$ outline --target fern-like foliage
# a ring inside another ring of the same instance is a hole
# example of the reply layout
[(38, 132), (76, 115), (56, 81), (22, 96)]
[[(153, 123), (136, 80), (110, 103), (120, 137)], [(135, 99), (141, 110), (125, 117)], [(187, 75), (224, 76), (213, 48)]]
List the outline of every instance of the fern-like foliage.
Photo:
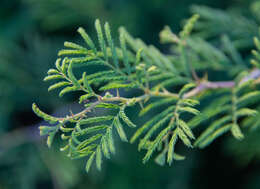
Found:
[[(218, 137), (231, 130), (232, 135), (236, 138), (240, 140), (244, 138), (240, 128), (238, 120), (246, 116), (255, 116), (258, 112), (252, 109), (246, 107), (260, 97), (260, 93), (257, 91), (248, 91), (244, 94), (243, 91), (245, 87), (249, 87), (249, 83), (244, 83), (246, 84), (239, 85), (231, 89), (222, 90), (218, 95), (219, 97), (211, 102), (206, 108), (202, 110), (202, 114), (192, 119), (188, 124), (191, 128), (195, 128), (203, 122), (204, 122), (208, 125), (207, 127), (196, 140), (194, 144), (196, 147), (203, 148), (208, 145)], [(211, 95), (206, 98), (212, 98), (212, 95)]]
[[(201, 17), (200, 21), (196, 24), (195, 29), (197, 30), (196, 35), (207, 39), (218, 38), (219, 36), (224, 34), (229, 36), (234, 46), (240, 49), (248, 48), (252, 48), (253, 44), (250, 39), (254, 36), (257, 35), (258, 23), (259, 20), (256, 13), (257, 7), (257, 1), (254, 3), (247, 2), (249, 3), (242, 6), (248, 14), (243, 14), (239, 11), (236, 11), (236, 6), (233, 7), (227, 10), (216, 9), (205, 6), (201, 6), (195, 5), (191, 7), (191, 12), (195, 14), (199, 14)], [(229, 28), (236, 28), (236, 30), (232, 30)], [(251, 16), (245, 16), (249, 14)], [(248, 6), (247, 8), (244, 6)]]
[[(173, 159), (182, 159), (182, 157), (174, 152), (174, 146), (179, 138), (187, 147), (192, 147), (191, 139), (195, 138), (192, 131), (185, 121), (181, 118), (181, 114), (186, 113), (190, 113), (195, 115), (199, 115), (199, 111), (192, 107), (200, 103), (196, 100), (187, 98), (183, 98), (184, 93), (195, 85), (191, 84), (186, 84), (180, 91), (177, 99), (171, 97), (163, 99), (160, 99), (153, 103), (151, 103), (143, 109), (140, 113), (142, 116), (151, 110), (166, 103), (167, 106), (165, 110), (155, 116), (136, 131), (136, 132), (131, 139), (131, 142), (133, 142), (143, 134), (146, 134), (140, 141), (138, 148), (141, 149), (147, 149), (147, 153), (143, 159), (143, 163), (144, 162), (148, 161), (153, 153), (156, 149), (160, 149), (164, 145), (164, 149), (158, 157), (156, 161), (161, 165), (165, 164), (166, 154), (167, 156), (167, 161), (170, 165)], [(155, 135), (154, 139), (151, 138)], [(158, 134), (155, 133), (158, 132)]]
[[(44, 113), (34, 104), (33, 109), (36, 114), (55, 126), (40, 126), (41, 135), (48, 135), (47, 143), (50, 148), (55, 135), (59, 130), (63, 133), (61, 136), (63, 140), (68, 142), (60, 151), (68, 151), (68, 156), (74, 159), (89, 156), (86, 168), (87, 172), (95, 158), (96, 160), (97, 169), (101, 169), (102, 153), (106, 158), (110, 158), (110, 154), (114, 154), (115, 150), (113, 139), (113, 130), (116, 130), (122, 141), (128, 141), (122, 125), (123, 122), (131, 127), (135, 127), (135, 124), (131, 122), (125, 113), (125, 108), (134, 104), (136, 99), (128, 99), (118, 96), (114, 97), (109, 92), (103, 97), (94, 92), (92, 85), (98, 85), (100, 91), (121, 88), (143, 87), (142, 83), (132, 79), (133, 66), (139, 62), (135, 62), (135, 58), (126, 48), (124, 33), (120, 31), (120, 39), (121, 47), (117, 49), (114, 44), (111, 35), (108, 23), (105, 24), (105, 36), (103, 33), (99, 19), (95, 23), (99, 44), (99, 48), (95, 45), (84, 29), (80, 28), (78, 30), (88, 47), (84, 47), (74, 43), (66, 42), (63, 45), (69, 49), (60, 50), (58, 54), (66, 57), (57, 59), (55, 69), (50, 69), (44, 81), (54, 80), (58, 81), (49, 87), (49, 91), (56, 89), (62, 88), (59, 93), (59, 97), (74, 91), (81, 91), (86, 93), (79, 98), (79, 103), (83, 103), (89, 99), (94, 98), (98, 99), (96, 102), (85, 104), (86, 109), (81, 113), (63, 118), (56, 118)], [(102, 71), (88, 74), (84, 71), (78, 79), (73, 69), (94, 66), (92, 65), (103, 67)], [(86, 117), (87, 113), (98, 108), (102, 108), (114, 110), (111, 115), (107, 115), (94, 117)], [(120, 69), (120, 63), (124, 65), (125, 69)]]
[[(174, 34), (167, 26), (160, 34), (162, 43), (170, 43), (172, 53), (169, 55), (161, 53), (156, 47), (147, 45), (142, 40), (133, 38), (124, 28), (119, 28), (119, 46), (116, 46), (112, 37), (108, 22), (102, 27), (98, 19), (95, 23), (98, 44), (97, 46), (83, 28), (77, 29), (86, 44), (82, 46), (71, 42), (64, 42), (65, 48), (57, 54), (62, 57), (57, 59), (55, 68), (48, 71), (45, 81), (56, 81), (49, 87), (49, 91), (56, 89), (60, 90), (59, 95), (62, 96), (69, 92), (80, 91), (79, 103), (84, 104), (85, 108), (82, 112), (59, 118), (44, 113), (33, 103), (33, 109), (35, 113), (54, 126), (40, 126), (40, 135), (48, 135), (47, 143), (50, 148), (55, 135), (60, 135), (65, 142), (65, 146), (60, 149), (67, 152), (68, 156), (73, 159), (86, 157), (86, 170), (89, 170), (95, 160), (98, 170), (101, 166), (103, 157), (108, 158), (115, 153), (114, 132), (118, 134), (122, 141), (128, 142), (128, 138), (124, 130), (125, 125), (137, 129), (130, 140), (131, 144), (139, 139), (138, 150), (147, 150), (142, 162), (146, 163), (158, 150), (155, 161), (162, 166), (167, 162), (170, 166), (174, 160), (183, 160), (185, 157), (175, 152), (176, 144), (179, 140), (189, 148), (195, 147), (204, 148), (220, 136), (230, 131), (236, 139), (242, 140), (244, 136), (240, 127), (260, 120), (255, 117), (245, 118), (258, 114), (253, 106), (257, 105), (260, 94), (256, 87), (260, 76), (259, 56), (260, 46), (259, 40), (255, 37), (255, 41), (258, 51), (252, 51), (255, 57), (252, 61), (254, 68), (250, 70), (245, 63), (234, 46), (230, 42), (228, 37), (223, 38), (225, 50), (221, 51), (205, 40), (191, 35), (192, 30), (199, 16), (195, 15), (188, 20), (179, 35)], [(209, 81), (207, 77), (199, 78), (197, 72), (204, 73), (208, 70), (215, 72), (226, 71), (228, 81)], [(141, 108), (139, 114), (144, 122), (142, 126), (130, 120), (125, 110), (131, 106), (138, 110), (138, 104)], [(123, 90), (136, 89), (141, 92), (131, 97), (123, 97), (119, 94)], [(202, 131), (198, 138), (195, 137), (194, 131), (198, 126)], [(97, 109), (104, 109), (103, 114), (89, 114)], [(95, 71), (89, 72), (91, 66), (95, 66)], [(109, 94), (111, 90), (115, 90), (116, 95)], [(236, 64), (236, 70), (229, 70)]]

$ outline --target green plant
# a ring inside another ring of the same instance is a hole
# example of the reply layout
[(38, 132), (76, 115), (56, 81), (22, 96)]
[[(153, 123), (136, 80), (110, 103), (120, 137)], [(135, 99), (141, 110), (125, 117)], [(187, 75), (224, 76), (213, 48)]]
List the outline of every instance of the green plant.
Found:
[[(171, 53), (166, 55), (153, 46), (147, 46), (142, 40), (133, 38), (124, 28), (119, 28), (119, 46), (116, 46), (111, 35), (109, 23), (106, 23), (103, 29), (98, 19), (95, 23), (99, 46), (96, 46), (85, 30), (79, 27), (78, 31), (86, 44), (82, 46), (71, 42), (64, 42), (65, 49), (59, 51), (55, 69), (50, 69), (44, 81), (56, 81), (49, 87), (49, 91), (63, 87), (59, 94), (61, 97), (67, 93), (76, 91), (80, 94), (79, 103), (84, 104), (85, 109), (81, 112), (63, 117), (54, 117), (43, 112), (33, 103), (33, 112), (53, 126), (40, 126), (40, 135), (48, 135), (47, 143), (50, 148), (55, 135), (59, 134), (66, 144), (60, 151), (67, 151), (70, 158), (74, 159), (87, 157), (86, 169), (88, 172), (95, 159), (97, 168), (101, 170), (102, 157), (110, 158), (111, 154), (115, 154), (114, 137), (114, 130), (123, 142), (127, 142), (128, 138), (124, 130), (124, 126), (128, 126), (136, 130), (129, 142), (133, 143), (139, 139), (138, 150), (147, 150), (142, 162), (146, 163), (157, 150), (159, 152), (155, 160), (159, 165), (172, 164), (172, 160), (183, 160), (185, 157), (175, 152), (176, 143), (180, 141), (190, 148), (196, 147), (203, 148), (224, 134), (230, 132), (237, 140), (242, 140), (244, 136), (241, 130), (241, 126), (251, 126), (251, 121), (259, 123), (259, 117), (256, 110), (260, 93), (257, 89), (260, 75), (260, 41), (255, 37), (255, 43), (257, 50), (252, 51), (255, 58), (251, 60), (252, 65), (248, 65), (226, 35), (222, 40), (223, 48), (218, 48), (200, 37), (191, 35), (193, 27), (199, 16), (194, 14), (186, 23), (179, 35), (174, 34), (167, 26), (160, 34), (161, 42), (170, 44)], [(142, 126), (131, 121), (127, 112), (127, 108), (136, 110), (146, 120)], [(221, 81), (210, 81), (212, 75), (221, 75)], [(126, 91), (135, 91), (130, 97), (120, 95)], [(90, 71), (89, 67), (95, 67), (94, 71)], [(199, 134), (194, 134), (196, 127)], [(91, 113), (95, 111), (103, 113)], [(203, 74), (202, 78), (198, 77)]]

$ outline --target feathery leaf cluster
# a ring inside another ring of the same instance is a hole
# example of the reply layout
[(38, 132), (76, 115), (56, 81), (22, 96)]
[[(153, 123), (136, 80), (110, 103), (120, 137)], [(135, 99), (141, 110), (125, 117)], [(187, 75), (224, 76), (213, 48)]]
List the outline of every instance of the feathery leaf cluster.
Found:
[[(210, 43), (201, 38), (191, 34), (199, 15), (193, 15), (186, 23), (179, 35), (174, 34), (167, 26), (160, 34), (161, 42), (170, 44), (172, 53), (168, 55), (164, 54), (154, 46), (145, 44), (142, 40), (133, 38), (124, 28), (119, 28), (119, 46), (115, 45), (108, 22), (102, 27), (98, 19), (95, 24), (98, 46), (82, 27), (77, 30), (85, 42), (84, 46), (69, 42), (64, 43), (66, 49), (60, 50), (58, 54), (62, 58), (58, 58), (55, 64), (56, 68), (48, 71), (45, 81), (55, 81), (48, 90), (60, 89), (59, 95), (62, 96), (69, 92), (78, 91), (85, 93), (79, 97), (79, 103), (84, 104), (85, 108), (82, 112), (61, 118), (54, 117), (43, 112), (34, 104), (33, 109), (35, 113), (54, 126), (40, 126), (40, 135), (48, 135), (47, 143), (50, 148), (55, 135), (60, 135), (65, 142), (65, 146), (60, 151), (66, 151), (69, 157), (73, 159), (87, 157), (86, 170), (88, 171), (95, 160), (97, 169), (101, 169), (103, 157), (108, 158), (115, 153), (114, 136), (115, 131), (123, 142), (128, 142), (128, 137), (124, 129), (126, 125), (136, 130), (129, 142), (133, 143), (139, 139), (138, 149), (147, 150), (142, 162), (146, 163), (157, 151), (156, 163), (163, 165), (167, 162), (170, 166), (174, 160), (183, 160), (185, 157), (175, 152), (177, 142), (181, 141), (184, 145), (190, 148), (196, 147), (203, 148), (207, 146), (222, 135), (230, 131), (236, 139), (242, 140), (244, 136), (240, 126), (249, 125), (253, 122), (259, 123), (259, 119), (255, 120), (257, 112), (253, 107), (257, 105), (260, 94), (256, 87), (260, 77), (259, 57), (260, 45), (259, 40), (255, 38), (257, 50), (253, 51), (255, 58), (251, 61), (254, 67), (251, 71), (244, 62), (227, 36), (223, 38), (224, 49), (219, 49)], [(196, 72), (204, 73), (208, 70), (215, 72), (226, 71), (229, 81), (210, 82), (206, 76), (200, 80)], [(131, 107), (138, 111), (138, 103), (141, 108), (139, 114), (145, 122), (142, 126), (132, 121), (125, 112), (126, 108)], [(136, 89), (140, 91), (139, 96), (125, 97), (120, 96), (121, 90), (129, 90)], [(90, 116), (95, 109), (109, 110), (100, 115)], [(198, 138), (193, 129), (206, 124)], [(89, 72), (91, 66), (99, 67), (96, 72)], [(111, 94), (111, 90), (116, 92), (116, 96)], [(235, 64), (237, 69), (230, 70)], [(100, 95), (104, 91), (104, 95)]]

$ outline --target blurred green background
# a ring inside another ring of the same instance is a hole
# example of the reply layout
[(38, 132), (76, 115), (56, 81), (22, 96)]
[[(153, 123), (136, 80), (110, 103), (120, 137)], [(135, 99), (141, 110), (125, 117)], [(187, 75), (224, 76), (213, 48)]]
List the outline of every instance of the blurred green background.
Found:
[[(90, 34), (94, 32), (93, 22), (97, 17), (104, 21), (109, 21), (115, 35), (118, 27), (122, 25), (134, 36), (139, 37), (149, 44), (159, 45), (158, 33), (165, 25), (169, 25), (173, 31), (178, 32), (183, 20), (191, 15), (190, 5), (204, 5), (226, 11), (234, 10), (246, 16), (254, 22), (259, 23), (259, 1), (233, 0), (99, 0), (0, 0), (0, 189), (41, 189), (45, 188), (62, 189), (84, 188), (91, 189), (160, 189), (213, 189), (217, 188), (260, 189), (260, 164), (258, 156), (242, 161), (244, 155), (251, 152), (242, 149), (248, 149), (247, 143), (233, 153), (227, 152), (226, 148), (231, 141), (217, 141), (211, 147), (201, 151), (195, 150), (182, 152), (187, 155), (186, 161), (174, 162), (173, 166), (160, 167), (152, 161), (144, 165), (141, 160), (144, 154), (137, 151), (136, 145), (124, 144), (117, 141), (117, 153), (112, 159), (105, 161), (102, 171), (98, 172), (94, 169), (87, 175), (84, 170), (85, 161), (71, 161), (63, 154), (58, 151), (59, 141), (50, 151), (45, 144), (45, 140), (39, 137), (38, 127), (42, 122), (31, 112), (31, 106), (33, 102), (40, 104), (43, 110), (49, 113), (64, 114), (70, 109), (76, 112), (79, 108), (75, 102), (75, 98), (70, 96), (60, 99), (55, 92), (47, 93), (48, 84), (42, 81), (48, 69), (54, 65), (57, 52), (63, 45), (63, 41), (80, 41), (76, 31), (79, 26), (84, 27)], [(217, 30), (219, 26), (212, 24), (208, 29), (213, 31)], [(208, 34), (210, 40), (216, 36)], [(132, 117), (137, 115), (132, 111)], [(254, 154), (260, 154), (257, 149)], [(233, 30), (232, 25), (227, 28)], [(250, 14), (255, 12), (254, 17)], [(246, 38), (250, 44), (250, 40)]]

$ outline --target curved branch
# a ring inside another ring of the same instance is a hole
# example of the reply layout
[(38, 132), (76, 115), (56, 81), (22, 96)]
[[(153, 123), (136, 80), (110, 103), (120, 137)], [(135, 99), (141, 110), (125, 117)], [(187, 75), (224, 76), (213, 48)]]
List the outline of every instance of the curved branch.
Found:
[[(222, 81), (216, 82), (206, 81), (202, 81), (198, 84), (199, 85), (184, 95), (184, 98), (188, 98), (194, 96), (195, 96), (203, 91), (207, 89), (227, 88), (231, 88), (235, 86), (235, 81)], [(250, 74), (244, 77), (239, 83), (239, 85), (241, 85), (246, 82), (250, 80), (255, 80), (259, 78), (260, 78), (260, 69), (254, 69)]]

